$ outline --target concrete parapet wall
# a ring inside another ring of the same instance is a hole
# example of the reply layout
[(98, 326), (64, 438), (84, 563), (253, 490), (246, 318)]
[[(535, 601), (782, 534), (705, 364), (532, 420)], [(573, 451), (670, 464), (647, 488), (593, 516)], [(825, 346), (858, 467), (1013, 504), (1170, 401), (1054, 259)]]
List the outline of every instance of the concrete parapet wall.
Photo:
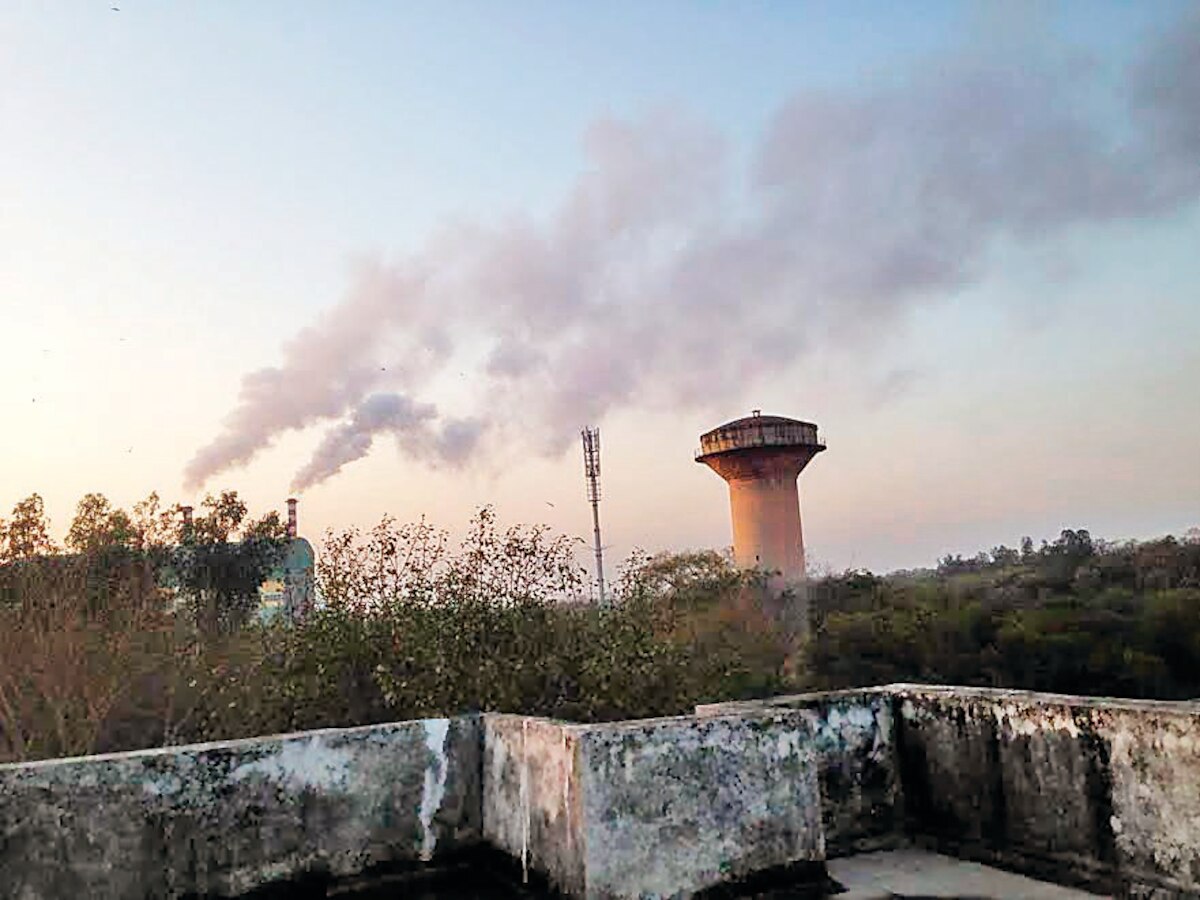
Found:
[(588, 897), (680, 896), (777, 867), (825, 859), (813, 736), (804, 716), (780, 710), (729, 716), (673, 718), (590, 727), (582, 737)]
[(519, 862), (524, 870), (539, 873), (568, 896), (583, 896), (586, 883), (582, 805), (582, 785), (577, 761), (579, 753), (578, 726), (532, 717), (489, 713), (483, 716), (483, 835), (487, 841)]
[(812, 732), (805, 715), (789, 710), (765, 710), (731, 716), (681, 717), (584, 726), (507, 716), (484, 717), (484, 836), (549, 878), (556, 887), (574, 896), (590, 898), (682, 897), (767, 870), (825, 859)]
[(0, 897), (25, 899), (171, 897), (191, 894), (231, 895), (306, 872), (357, 873), (375, 864), (424, 859), (481, 840), (479, 769), (480, 739), (478, 716), (342, 729), (129, 753), (0, 766)]
[(568, 895), (581, 898), (685, 897), (762, 873), (912, 841), (1064, 884), (1084, 885), (1121, 896), (1200, 896), (1200, 706), (904, 684), (699, 707), (695, 716), (583, 725), (500, 713), (418, 721), (0, 767), (0, 899), (228, 896), (312, 871), (352, 875), (377, 865), (445, 859), (479, 843), (491, 844)]
[(765, 700), (704, 705), (696, 708), (698, 715), (733, 714), (768, 709), (795, 709), (804, 719), (811, 732), (819, 780), (822, 824), (827, 855), (831, 857), (897, 846), (903, 841), (902, 799), (894, 735), (892, 695), (885, 689), (863, 689), (782, 696)]
[(1200, 895), (1200, 708), (1194, 704), (1086, 698), (1015, 691), (894, 685), (887, 688), (897, 702), (897, 737), (909, 833), (931, 839), (942, 849), (1002, 864), (1064, 883), (1078, 883), (1122, 895), (1158, 889)]

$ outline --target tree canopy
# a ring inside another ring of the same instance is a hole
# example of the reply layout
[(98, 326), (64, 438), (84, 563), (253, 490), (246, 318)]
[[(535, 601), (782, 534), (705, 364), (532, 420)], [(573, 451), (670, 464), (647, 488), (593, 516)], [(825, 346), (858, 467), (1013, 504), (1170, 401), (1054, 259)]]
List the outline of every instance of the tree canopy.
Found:
[(49, 534), (49, 522), (44, 509), (43, 499), (39, 494), (34, 493), (16, 504), (7, 523), (0, 519), (0, 562), (12, 560), (22, 560), (53, 553), (56, 548)]

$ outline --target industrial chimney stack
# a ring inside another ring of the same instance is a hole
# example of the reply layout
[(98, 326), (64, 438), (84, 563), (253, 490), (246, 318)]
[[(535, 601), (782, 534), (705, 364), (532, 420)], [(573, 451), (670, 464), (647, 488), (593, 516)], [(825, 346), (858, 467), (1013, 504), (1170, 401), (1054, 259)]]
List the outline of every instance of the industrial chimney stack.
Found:
[(293, 540), (298, 536), (297, 517), (297, 509), (298, 501), (294, 498), (290, 498), (286, 500), (288, 512), (287, 531), (288, 538)]
[(193, 528), (193, 506), (181, 506), (182, 520), (182, 529), (185, 537), (191, 535)]
[[(756, 409), (751, 416), (730, 422), (702, 435), (696, 461), (709, 466), (729, 484), (735, 562), (742, 568), (769, 571), (768, 588), (773, 595), (790, 588), (804, 601), (805, 563), (797, 478), (811, 459), (826, 448), (814, 424), (776, 416), (764, 416)], [(807, 605), (801, 602), (800, 626), (807, 627)]]

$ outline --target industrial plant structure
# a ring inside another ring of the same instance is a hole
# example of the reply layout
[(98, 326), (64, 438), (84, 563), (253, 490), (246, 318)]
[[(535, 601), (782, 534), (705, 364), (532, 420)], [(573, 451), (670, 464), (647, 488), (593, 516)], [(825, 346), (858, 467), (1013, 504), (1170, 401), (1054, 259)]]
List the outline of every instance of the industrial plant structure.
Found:
[[(315, 552), (311, 543), (298, 533), (297, 500), (291, 497), (287, 501), (288, 512), (285, 547), (279, 562), (267, 573), (258, 588), (258, 602), (255, 614), (260, 622), (269, 622), (278, 619), (289, 622), (298, 621), (314, 609), (317, 598), (315, 572)], [(158, 571), (159, 585), (172, 599), (173, 608), (178, 609), (186, 599), (182, 591), (178, 573), (173, 562), (169, 562)], [(180, 507), (183, 544), (172, 549), (176, 551), (185, 545), (194, 526), (194, 507), (185, 505)]]
[(735, 562), (742, 568), (768, 572), (767, 586), (773, 595), (790, 588), (800, 590), (806, 572), (797, 479), (810, 460), (826, 448), (815, 424), (777, 416), (765, 416), (755, 409), (751, 416), (732, 421), (702, 435), (696, 461), (707, 465), (729, 484)]
[(288, 516), (287, 525), (288, 544), (284, 557), (259, 588), (259, 618), (265, 621), (281, 615), (288, 621), (296, 621), (312, 610), (315, 600), (315, 554), (310, 541), (298, 535), (297, 500), (290, 497), (287, 501)]

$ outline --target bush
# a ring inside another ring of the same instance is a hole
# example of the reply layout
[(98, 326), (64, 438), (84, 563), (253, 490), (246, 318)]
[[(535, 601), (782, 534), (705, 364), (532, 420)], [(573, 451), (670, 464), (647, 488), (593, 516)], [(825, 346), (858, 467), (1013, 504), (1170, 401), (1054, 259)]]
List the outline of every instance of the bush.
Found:
[(258, 628), (265, 647), (252, 672), (232, 679), (247, 696), (216, 703), (240, 711), (228, 725), (209, 725), (223, 735), (235, 724), (258, 732), (341, 725), (484, 710), (521, 712), (587, 721), (688, 712), (698, 702), (774, 692), (788, 684), (789, 644), (766, 622), (753, 603), (754, 585), (716, 553), (638, 557), (628, 564), (609, 605), (601, 607), (581, 599), (584, 573), (574, 560), (575, 541), (552, 535), (543, 527), (516, 526), (500, 533), (490, 507), (479, 512), (462, 546), (450, 553), (445, 534), (423, 522), (401, 526), (387, 518), (366, 536), (350, 531), (328, 537), (317, 574), (324, 606), (296, 626)]
[(149, 565), (135, 553), (91, 553), (73, 557), (37, 557), (0, 566), (0, 760), (84, 754), (95, 751), (114, 714), (131, 700), (131, 688), (160, 663), (169, 649), (171, 622)]
[[(159, 586), (164, 581), (210, 592), (215, 581), (198, 566), (181, 570), (180, 554), (158, 546), (153, 553), (94, 542), (76, 556), (42, 556), (0, 568), (0, 761), (90, 753), (487, 710), (502, 710), (589, 721), (687, 713), (699, 702), (760, 696), (794, 688), (799, 646), (762, 613), (762, 585), (716, 553), (636, 555), (625, 565), (604, 607), (584, 599), (585, 572), (575, 561), (576, 542), (535, 525), (498, 529), (494, 513), (487, 507), (478, 513), (461, 547), (449, 549), (446, 535), (423, 520), (406, 526), (387, 518), (365, 536), (353, 531), (328, 536), (317, 570), (321, 606), (297, 623), (246, 621), (244, 603), (218, 626), (195, 614), (195, 604)], [(237, 599), (249, 594), (237, 569)]]

